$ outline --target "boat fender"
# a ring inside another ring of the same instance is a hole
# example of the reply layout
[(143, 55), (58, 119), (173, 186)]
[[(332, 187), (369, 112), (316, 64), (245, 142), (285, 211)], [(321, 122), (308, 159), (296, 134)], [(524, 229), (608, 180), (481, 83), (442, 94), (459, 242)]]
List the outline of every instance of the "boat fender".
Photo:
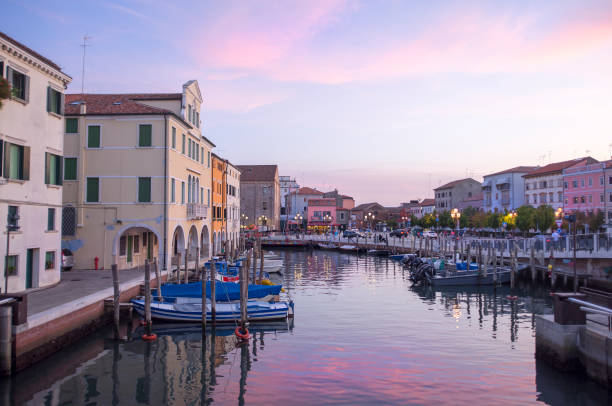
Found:
[(157, 339), (157, 335), (154, 333), (153, 333), (150, 335), (143, 334), (141, 337), (143, 340), (144, 341), (153, 341)]
[(241, 328), (239, 325), (235, 330), (235, 334), (239, 340), (248, 340), (250, 337), (249, 330), (245, 326), (244, 333), (241, 332)]

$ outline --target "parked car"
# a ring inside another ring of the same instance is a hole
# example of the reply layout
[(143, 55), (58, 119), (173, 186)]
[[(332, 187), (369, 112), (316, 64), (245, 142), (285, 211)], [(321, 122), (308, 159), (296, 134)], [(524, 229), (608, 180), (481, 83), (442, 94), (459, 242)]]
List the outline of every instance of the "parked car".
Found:
[(355, 238), (360, 237), (359, 233), (356, 232), (351, 230), (345, 230), (343, 234), (343, 238)]
[(64, 248), (63, 250), (62, 248), (61, 262), (62, 260), (61, 265), (62, 270), (66, 271), (70, 271), (74, 265), (74, 259), (72, 251), (66, 248)]
[(404, 229), (398, 229), (391, 231), (389, 234), (389, 236), (394, 237), (405, 237), (408, 235), (408, 231)]
[(423, 233), (423, 237), (428, 238), (437, 238), (437, 233), (431, 230), (425, 230)]

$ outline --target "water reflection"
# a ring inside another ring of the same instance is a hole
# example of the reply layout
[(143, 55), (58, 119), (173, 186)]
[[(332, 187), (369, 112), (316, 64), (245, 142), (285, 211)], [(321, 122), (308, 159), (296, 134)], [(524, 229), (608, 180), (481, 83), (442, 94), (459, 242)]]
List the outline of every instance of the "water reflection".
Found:
[(296, 303), (296, 329), (291, 322), (251, 326), (250, 342), (238, 345), (233, 334), (234, 326), (213, 328), (203, 332), (199, 325), (179, 324), (153, 324), (158, 341), (147, 343), (140, 340), (141, 329), (136, 324), (123, 326), (130, 340), (125, 342), (110, 341), (111, 330), (100, 332), (15, 377), (12, 381), (0, 381), (4, 404), (174, 405), (249, 404), (319, 404), (340, 403), (363, 404), (426, 404), (430, 403), (529, 404), (540, 402), (551, 404), (606, 404), (607, 391), (578, 375), (562, 374), (533, 360), (535, 315), (550, 311), (550, 298), (545, 287), (520, 284), (515, 288), (412, 288), (406, 271), (396, 263), (380, 258), (324, 252), (284, 252), (288, 270), (282, 275), (284, 285)]

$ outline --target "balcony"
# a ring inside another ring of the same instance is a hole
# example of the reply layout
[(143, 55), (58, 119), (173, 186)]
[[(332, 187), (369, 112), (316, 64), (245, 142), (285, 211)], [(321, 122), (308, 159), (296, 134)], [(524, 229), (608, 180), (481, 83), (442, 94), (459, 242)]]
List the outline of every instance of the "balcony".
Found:
[(205, 219), (207, 218), (208, 206), (203, 204), (195, 203), (188, 203), (187, 206), (187, 218), (192, 220), (195, 219)]

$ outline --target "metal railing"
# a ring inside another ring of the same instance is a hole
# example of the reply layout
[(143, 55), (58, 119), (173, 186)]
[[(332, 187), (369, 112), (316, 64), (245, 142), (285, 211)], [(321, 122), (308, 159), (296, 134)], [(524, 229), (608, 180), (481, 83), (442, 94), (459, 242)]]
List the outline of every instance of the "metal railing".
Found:
[(602, 306), (598, 305), (575, 298), (569, 298), (565, 299), (580, 306), (579, 309), (587, 313), (602, 315), (607, 316), (608, 320), (608, 330), (611, 331), (612, 329), (612, 309)]
[(187, 203), (187, 217), (190, 219), (206, 219), (207, 217), (208, 210), (208, 206), (204, 204), (194, 203)]

